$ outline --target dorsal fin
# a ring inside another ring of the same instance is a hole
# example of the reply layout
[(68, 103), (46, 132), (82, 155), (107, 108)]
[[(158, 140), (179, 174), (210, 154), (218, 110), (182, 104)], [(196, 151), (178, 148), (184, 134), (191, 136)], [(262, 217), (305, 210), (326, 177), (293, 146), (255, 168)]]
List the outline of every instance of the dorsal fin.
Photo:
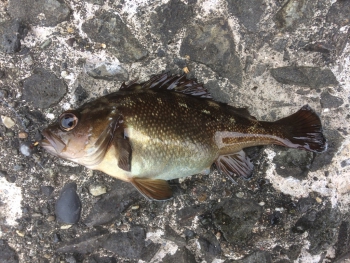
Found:
[(159, 89), (173, 91), (201, 98), (212, 98), (211, 94), (204, 87), (202, 83), (198, 83), (194, 80), (188, 79), (185, 74), (178, 76), (179, 75), (172, 76), (167, 73), (156, 75), (146, 82), (142, 83), (136, 83), (136, 81), (132, 81), (131, 83), (127, 84), (123, 83), (120, 89), (127, 90), (134, 90), (135, 88), (154, 89)]

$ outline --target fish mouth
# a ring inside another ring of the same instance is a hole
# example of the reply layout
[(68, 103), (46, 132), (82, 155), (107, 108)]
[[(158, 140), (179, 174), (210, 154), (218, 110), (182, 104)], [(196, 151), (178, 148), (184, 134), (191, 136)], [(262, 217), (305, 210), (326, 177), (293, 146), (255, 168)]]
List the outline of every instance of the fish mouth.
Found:
[(60, 138), (46, 129), (45, 128), (42, 132), (42, 134), (45, 138), (40, 142), (40, 144), (43, 148), (51, 153), (56, 154), (61, 154), (61, 152), (65, 149), (66, 145)]

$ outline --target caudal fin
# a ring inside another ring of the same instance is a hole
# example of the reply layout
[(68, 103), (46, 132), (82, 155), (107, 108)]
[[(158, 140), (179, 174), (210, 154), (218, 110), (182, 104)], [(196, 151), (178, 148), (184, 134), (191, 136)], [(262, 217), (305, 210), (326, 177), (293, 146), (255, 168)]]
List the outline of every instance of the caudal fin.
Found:
[(309, 105), (304, 105), (300, 110), (293, 114), (287, 117), (281, 119), (273, 123), (279, 125), (284, 135), (285, 139), (291, 143), (284, 146), (295, 148), (302, 149), (314, 152), (324, 152), (327, 148), (327, 142), (323, 134), (322, 125), (320, 119), (317, 114), (313, 111)]

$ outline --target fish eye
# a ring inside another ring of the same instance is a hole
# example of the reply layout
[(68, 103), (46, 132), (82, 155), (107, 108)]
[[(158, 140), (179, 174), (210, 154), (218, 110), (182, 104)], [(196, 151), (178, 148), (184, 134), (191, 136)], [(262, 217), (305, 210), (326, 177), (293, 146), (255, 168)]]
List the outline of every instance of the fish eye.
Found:
[(60, 116), (59, 120), (59, 124), (62, 130), (67, 131), (68, 131), (72, 130), (76, 126), (78, 122), (78, 118), (72, 113), (64, 113)]

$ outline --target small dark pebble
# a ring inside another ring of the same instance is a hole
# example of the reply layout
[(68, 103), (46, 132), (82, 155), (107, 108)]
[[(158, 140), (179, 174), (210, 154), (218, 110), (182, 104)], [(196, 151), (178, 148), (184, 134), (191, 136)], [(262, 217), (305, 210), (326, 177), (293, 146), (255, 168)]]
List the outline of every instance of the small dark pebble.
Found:
[(343, 160), (341, 163), (341, 167), (349, 166), (350, 164), (350, 159), (345, 159), (347, 160)]
[(77, 261), (74, 256), (70, 256), (66, 258), (66, 262), (69, 263), (76, 263)]
[(72, 47), (74, 43), (76, 40), (75, 38), (70, 38), (66, 40), (67, 45), (71, 47)]
[(164, 50), (160, 49), (157, 51), (157, 56), (160, 57), (165, 57), (166, 53)]
[(55, 233), (53, 236), (53, 238), (52, 238), (54, 243), (56, 243), (61, 242), (61, 238), (59, 234)]
[(4, 89), (0, 89), (0, 99), (4, 99), (8, 97), (8, 91)]
[(1, 70), (0, 71), (0, 79), (4, 78), (5, 76), (5, 71)]
[(195, 236), (195, 232), (191, 231), (193, 230), (185, 229), (184, 233), (187, 240), (190, 239), (191, 239)]
[(77, 185), (74, 183), (69, 183), (65, 185), (61, 191), (60, 195), (55, 205), (55, 213), (58, 221), (64, 223), (69, 224), (73, 224), (78, 222), (80, 218), (81, 210), (81, 202), (77, 193), (76, 194)]
[(50, 197), (53, 191), (54, 191), (54, 187), (50, 186), (41, 186), (41, 193), (47, 197)]

